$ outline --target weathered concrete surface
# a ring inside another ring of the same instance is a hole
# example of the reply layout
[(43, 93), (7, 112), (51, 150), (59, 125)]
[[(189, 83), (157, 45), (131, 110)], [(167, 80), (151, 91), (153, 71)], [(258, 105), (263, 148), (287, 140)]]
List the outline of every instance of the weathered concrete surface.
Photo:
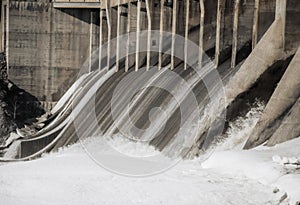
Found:
[(104, 1), (103, 0), (99, 1), (101, 0), (52, 0), (53, 4), (54, 2), (54, 7), (59, 8), (97, 8), (99, 9), (102, 4), (102, 5)]
[[(246, 143), (244, 148), (248, 149), (259, 145), (263, 143), (271, 137), (274, 132), (280, 124), (283, 117), (299, 97), (300, 95), (300, 71), (299, 67), (300, 61), (300, 47), (297, 52), (278, 85), (267, 105), (259, 121), (256, 125), (250, 137)], [(291, 137), (292, 137), (294, 135), (291, 132), (291, 136), (288, 132), (284, 134)], [(274, 142), (279, 141), (277, 133)], [(293, 113), (289, 118), (296, 118)], [(294, 109), (298, 108), (296, 104)], [(296, 128), (297, 122), (294, 127)], [(279, 129), (282, 130), (283, 128)], [(290, 128), (291, 130), (291, 124)]]
[(226, 88), (227, 106), (240, 94), (248, 90), (265, 71), (277, 60), (282, 58), (283, 54), (283, 38), (282, 31), (283, 27), (281, 18), (277, 19), (274, 22), (266, 33), (243, 64), (237, 73), (233, 77)]
[[(59, 9), (53, 8), (53, 1), (48, 0), (38, 1), (32, 0), (22, 1), (12, 0), (9, 4), (9, 40), (8, 45), (9, 49), (9, 74), (12, 80), (20, 87), (36, 96), (43, 101), (57, 101), (74, 81), (78, 71), (91, 52), (99, 47), (100, 20), (99, 9)], [(220, 31), (220, 41), (218, 45), (220, 49), (220, 64), (231, 57), (231, 53), (234, 0), (222, 1)], [(212, 1), (205, 1), (204, 31), (203, 48), (210, 57), (214, 58), (216, 43), (216, 26), (217, 0)], [(254, 0), (241, 1), (238, 17), (238, 35), (237, 50), (243, 47), (246, 42), (251, 42)], [(261, 0), (259, 10), (259, 22), (258, 27), (259, 39), (273, 21), (275, 14), (275, 0)], [(198, 1), (190, 1), (189, 28), (189, 39), (198, 44), (199, 40), (200, 20), (200, 5)], [(120, 31), (125, 30), (128, 18), (130, 18), (130, 32), (136, 32), (137, 14), (136, 1), (120, 0), (120, 4), (131, 2), (131, 15), (127, 15), (129, 9), (122, 5), (123, 12)], [(183, 35), (186, 19), (185, 9), (186, 1), (178, 1), (176, 33)], [(160, 20), (160, 0), (151, 0), (151, 21), (153, 29), (159, 30)], [(165, 2), (163, 27), (165, 31), (172, 31), (172, 4)], [(112, 37), (116, 37), (117, 25), (116, 5), (119, 1), (110, 1), (111, 10)], [(105, 10), (103, 12), (102, 44), (107, 42), (107, 19)], [(147, 21), (146, 12), (142, 11), (141, 16), (141, 30), (147, 29)], [(134, 64), (134, 56), (130, 56), (130, 65)], [(142, 65), (145, 54), (141, 53), (140, 60)], [(296, 29), (289, 32), (296, 38)], [(101, 1), (102, 7), (105, 9), (106, 1)], [(248, 57), (248, 51), (242, 58)], [(168, 56), (165, 56), (166, 62), (168, 61)], [(98, 0), (89, 0), (90, 3)], [(144, 10), (144, 1), (141, 6)], [(242, 59), (238, 57), (237, 62)], [(293, 13), (292, 18), (297, 14)], [(58, 0), (62, 2), (66, 0)]]
[[(4, 53), (0, 53), (0, 74), (1, 72), (0, 79), (0, 148), (3, 141), (8, 137), (11, 132), (16, 130), (17, 127), (21, 127), (26, 124), (30, 125), (34, 118), (42, 114), (44, 111), (41, 107), (36, 98), (25, 91), (15, 86), (12, 82), (7, 79), (7, 74), (6, 59)], [(1, 154), (1, 147), (0, 149), (0, 156)]]
[[(119, 3), (120, 5), (125, 4), (131, 2), (137, 2), (137, 0), (109, 0), (110, 2), (110, 6), (113, 7), (117, 6)], [(107, 0), (101, 0), (101, 8), (104, 9), (105, 9), (107, 4), (106, 3)], [(97, 1), (95, 0), (90, 0), (93, 1)]]
[(272, 24), (274, 19), (275, 19), (276, 1), (277, 0), (259, 0), (259, 7), (258, 32), (258, 41), (262, 38), (265, 33)]
[(286, 15), (286, 19), (285, 38), (285, 47), (286, 51), (291, 53), (295, 53), (298, 48), (298, 47), (300, 44), (300, 36), (299, 38), (300, 30), (300, 17), (299, 19), (300, 13), (300, 1), (298, 0), (295, 1), (287, 0), (287, 6), (286, 11), (287, 11)]
[[(10, 1), (9, 8), (9, 57), (9, 78), (20, 87), (38, 97), (39, 100), (48, 101), (57, 101), (67, 89), (73, 83), (76, 78), (77, 73), (84, 61), (88, 59), (90, 51), (90, 44), (93, 48), (98, 47), (99, 35), (99, 12), (94, 13), (93, 24), (93, 29), (91, 29), (91, 14), (93, 10), (89, 9), (64, 9), (62, 10), (53, 8), (53, 3), (49, 0), (43, 1)], [(91, 38), (94, 42), (89, 42)]]
[(300, 117), (299, 119), (300, 113), (300, 98), (298, 98), (298, 99), (290, 110), (283, 119), (280, 126), (271, 137), (267, 143), (268, 146), (273, 146), (280, 143), (296, 138), (300, 136)]

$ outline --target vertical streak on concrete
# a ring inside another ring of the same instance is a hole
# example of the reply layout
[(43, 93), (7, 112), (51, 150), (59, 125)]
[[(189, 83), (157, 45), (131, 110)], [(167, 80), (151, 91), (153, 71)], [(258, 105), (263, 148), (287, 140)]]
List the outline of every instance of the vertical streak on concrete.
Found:
[[(48, 79), (50, 76), (50, 82), (48, 82), (49, 86), (47, 96), (47, 100), (53, 101), (53, 98), (51, 94), (53, 92), (51, 88), (53, 88), (55, 83), (54, 81), (55, 79), (54, 77), (53, 79), (54, 71), (53, 69), (48, 69), (53, 67), (52, 63), (53, 55), (53, 47), (51, 46), (52, 44), (55, 40), (55, 36), (53, 35), (52, 35), (55, 21), (50, 21), (49, 24), (49, 30), (50, 34), (49, 39), (49, 51), (48, 58), (49, 62), (48, 65), (47, 74), (48, 76), (50, 71), (50, 75), (49, 77), (47, 76)], [(50, 19), (53, 19), (53, 8), (51, 8), (50, 11)], [(50, 93), (49, 91), (50, 89)]]
[(149, 0), (146, 0), (146, 5), (147, 17), (148, 23), (147, 40), (147, 62), (146, 69), (149, 70), (150, 66), (150, 62), (151, 54), (150, 50), (151, 44), (151, 30), (152, 28), (151, 21), (152, 23), (151, 19), (151, 15), (150, 11), (151, 13), (149, 2)]
[(107, 47), (107, 70), (111, 69), (110, 68), (110, 53), (111, 41), (110, 43), (111, 39), (111, 21), (110, 16), (111, 18), (110, 13), (110, 1), (108, 0), (106, 2), (106, 16), (107, 20), (108, 32)]
[(137, 5), (137, 19), (136, 36), (136, 57), (135, 55), (136, 59), (135, 66), (135, 71), (138, 71), (139, 67), (139, 51), (140, 47), (139, 49), (140, 43), (140, 18), (141, 4), (141, 0), (138, 0)]
[(1, 43), (0, 41), (1, 45), (0, 50), (2, 53), (4, 50), (4, 35), (5, 29), (4, 27), (5, 23), (4, 25), (5, 20), (4, 13), (4, 2), (1, 2), (1, 29), (0, 27), (1, 31)]
[(199, 52), (198, 65), (200, 69), (202, 66), (203, 49), (205, 48), (203, 48), (204, 42), (203, 44), (204, 31), (204, 27), (205, 13), (205, 9), (204, 0), (200, 0), (200, 25), (199, 42)]
[(232, 53), (231, 64), (231, 68), (234, 68), (236, 66), (236, 62), (237, 46), (237, 42), (238, 28), (239, 12), (240, 0), (235, 0), (234, 13), (233, 31), (232, 48)]
[(6, 54), (7, 70), (7, 75), (8, 75), (7, 77), (9, 78), (9, 0), (7, 0), (6, 3)]
[(184, 53), (184, 70), (188, 69), (187, 68), (187, 62), (186, 64), (187, 60), (188, 52), (188, 46), (187, 48), (188, 43), (189, 27), (189, 15), (190, 9), (189, 11), (190, 7), (190, 0), (186, 0), (186, 14), (185, 29), (185, 38)]
[(219, 64), (220, 47), (220, 42), (221, 28), (221, 24), (222, 8), (222, 0), (218, 0), (217, 13), (216, 30), (216, 38), (215, 55), (215, 64), (217, 68)]
[(93, 12), (90, 12), (90, 23), (89, 38), (89, 72), (91, 72), (91, 68), (92, 64), (91, 66), (92, 56), (92, 50), (93, 34)]
[(259, 9), (259, 0), (255, 0), (254, 9), (254, 14), (253, 25), (252, 40), (252, 50), (254, 49), (257, 43), (258, 35), (258, 31)]
[(102, 50), (103, 32), (102, 34), (103, 30), (103, 12), (101, 8), (100, 9), (99, 14), (100, 18), (99, 33), (99, 70), (101, 70), (102, 56)]
[(130, 27), (131, 21), (130, 23), (131, 13), (131, 4), (129, 1), (127, 8), (127, 29), (126, 27), (128, 38), (127, 37), (126, 48), (126, 58), (125, 67), (125, 71), (126, 73), (129, 69), (129, 47), (130, 39), (129, 35), (130, 31)]
[(116, 71), (120, 70), (119, 69), (119, 56), (120, 44), (119, 46), (120, 42), (119, 38), (120, 34), (120, 23), (121, 13), (120, 0), (118, 0), (117, 11), (117, 16), (118, 14), (117, 19), (117, 38), (116, 53)]
[(164, 0), (161, 0), (161, 4), (160, 7), (161, 5), (160, 16), (160, 31), (159, 46), (159, 54), (158, 69), (160, 70), (162, 67), (162, 44), (163, 38), (164, 22)]
[(173, 4), (172, 21), (172, 39), (171, 56), (171, 70), (175, 69), (174, 68), (174, 60), (175, 44), (175, 40), (177, 19), (177, 0), (173, 0)]
[(286, 18), (286, 6), (287, 0), (276, 0), (276, 11), (275, 18), (278, 19), (280, 18), (282, 22), (282, 32), (283, 44), (282, 46), (284, 50), (285, 46), (285, 34)]

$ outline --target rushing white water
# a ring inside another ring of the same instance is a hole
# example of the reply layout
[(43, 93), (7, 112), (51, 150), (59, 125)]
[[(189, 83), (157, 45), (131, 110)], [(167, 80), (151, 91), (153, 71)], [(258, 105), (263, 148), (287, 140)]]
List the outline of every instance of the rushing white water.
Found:
[(260, 102), (256, 102), (256, 103), (246, 115), (239, 118), (229, 124), (229, 128), (226, 133), (224, 137), (220, 138), (223, 139), (217, 146), (216, 149), (219, 150), (241, 150), (249, 136), (254, 127), (258, 121), (263, 111), (265, 106), (264, 104)]
[[(274, 148), (243, 151), (237, 145), (242, 144), (245, 130), (250, 131), (261, 112), (262, 104), (251, 110), (244, 118), (240, 118), (232, 124), (228, 137), (220, 146), (223, 150), (234, 148), (235, 150), (222, 151), (218, 150), (206, 161), (202, 164), (198, 159), (182, 161), (176, 166), (158, 175), (139, 178), (123, 177), (110, 172), (98, 166), (86, 153), (83, 148), (87, 146), (100, 154), (109, 155), (108, 149), (100, 143), (103, 137), (88, 138), (82, 142), (84, 146), (80, 143), (67, 147), (62, 148), (56, 153), (50, 153), (35, 161), (7, 164), (0, 167), (0, 178), (1, 184), (0, 189), (1, 203), (9, 205), (20, 204), (26, 205), (71, 204), (75, 205), (84, 204), (171, 204), (186, 204), (215, 205), (219, 204), (248, 205), (253, 204), (257, 205), (270, 204), (295, 204), (298, 198), (300, 177), (296, 167), (291, 167), (286, 170), (285, 165), (272, 161), (272, 158), (277, 159), (282, 157), (273, 157), (278, 155), (288, 157), (299, 156), (300, 151), (294, 147), (300, 145), (300, 139), (289, 142)], [(124, 154), (138, 157), (156, 154), (159, 152), (154, 147), (140, 142), (136, 143), (118, 134), (108, 139), (110, 145)]]

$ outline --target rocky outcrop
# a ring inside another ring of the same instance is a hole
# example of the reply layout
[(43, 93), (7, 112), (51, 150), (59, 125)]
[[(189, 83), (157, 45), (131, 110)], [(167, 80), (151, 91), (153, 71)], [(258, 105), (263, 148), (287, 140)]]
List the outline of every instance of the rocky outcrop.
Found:
[(0, 85), (0, 145), (8, 138), (10, 133), (14, 131), (19, 127), (20, 128), (30, 124), (35, 121), (35, 118), (43, 114), (45, 110), (43, 110), (38, 102), (37, 98), (17, 86), (9, 80), (7, 78), (5, 54), (4, 56), (3, 52), (0, 56), (0, 68), (1, 72)]
[(7, 107), (6, 97), (7, 93), (7, 71), (6, 62), (4, 53), (0, 53), (0, 144), (2, 144), (9, 135), (9, 133), (16, 129), (16, 125), (14, 122), (10, 112), (8, 112)]

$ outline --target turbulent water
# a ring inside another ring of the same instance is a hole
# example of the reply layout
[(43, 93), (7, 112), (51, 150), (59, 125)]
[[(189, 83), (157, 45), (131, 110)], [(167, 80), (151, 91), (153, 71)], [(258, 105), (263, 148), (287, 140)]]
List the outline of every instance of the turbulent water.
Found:
[[(192, 44), (188, 59), (192, 59), (187, 69), (182, 61), (175, 61), (174, 70), (171, 70), (170, 62), (164, 62), (165, 67), (159, 70), (156, 66), (149, 69), (141, 67), (137, 72), (132, 65), (127, 73), (122, 69), (117, 69), (114, 63), (110, 62), (110, 67), (107, 67), (107, 48), (103, 47), (101, 59), (101, 66), (99, 66), (99, 53), (95, 52), (91, 58), (83, 67), (79, 75), (78, 79), (60, 100), (51, 112), (49, 117), (39, 119), (37, 125), (46, 125), (34, 134), (25, 130), (19, 130), (19, 134), (24, 138), (19, 145), (15, 143), (5, 156), (7, 158), (17, 158), (21, 160), (35, 159), (45, 153), (90, 137), (101, 136), (108, 138), (119, 134), (129, 140), (146, 144), (153, 146), (165, 156), (173, 158), (181, 158), (188, 155), (192, 157), (200, 153), (204, 153), (216, 142), (221, 135), (225, 124), (225, 101), (224, 86), (239, 67), (229, 70), (230, 60), (226, 62), (216, 70), (214, 65), (207, 56), (203, 56), (203, 65), (199, 67), (197, 61), (199, 48)], [(170, 39), (163, 42), (167, 54), (171, 43)], [(158, 59), (153, 59), (153, 66), (157, 63)], [(92, 72), (86, 71), (90, 64)], [(117, 56), (111, 56), (111, 61)], [(19, 156), (17, 150), (21, 150)]]
[[(293, 169), (289, 168), (289, 174), (283, 177), (282, 165), (272, 163), (272, 157), (275, 153), (293, 157), (299, 153), (299, 149), (291, 149), (291, 145), (300, 144), (299, 140), (274, 149), (253, 151), (241, 151), (238, 147), (244, 141), (245, 135), (244, 129), (251, 130), (261, 112), (263, 104), (258, 106), (254, 106), (248, 114), (232, 123), (225, 139), (217, 146), (222, 148), (201, 165), (202, 161), (198, 159), (182, 161), (176, 166), (164, 171), (158, 175), (139, 178), (123, 177), (97, 166), (86, 153), (87, 150), (106, 156), (112, 155), (109, 148), (101, 143), (104, 136), (88, 138), (74, 145), (62, 148), (58, 152), (45, 155), (41, 159), (28, 162), (8, 164), (0, 167), (0, 178), (1, 184), (0, 188), (1, 202), (5, 204), (59, 204), (146, 204), (199, 204), (203, 205), (212, 204), (230, 204), (238, 205), (243, 204), (247, 205), (254, 204), (260, 205), (267, 204), (287, 204), (296, 200), (298, 196), (292, 193), (299, 190), (292, 182), (297, 183), (297, 178), (293, 177)], [(118, 133), (107, 139), (109, 144), (121, 153), (136, 157), (154, 155), (161, 153), (153, 146), (139, 142), (133, 142)], [(235, 147), (235, 151), (223, 151), (233, 147)], [(289, 198), (286, 199), (285, 191), (289, 191)], [(125, 166), (135, 166), (130, 163)]]
[[(176, 158), (185, 156), (192, 149), (207, 149), (216, 139), (219, 135), (225, 119), (221, 111), (224, 104), (222, 96), (223, 86), (235, 70), (233, 69), (229, 72), (221, 72), (216, 74), (220, 80), (213, 81), (216, 71), (213, 63), (208, 62), (200, 69), (183, 69), (184, 65), (179, 63), (173, 71), (167, 66), (160, 70), (153, 68), (148, 71), (143, 68), (136, 72), (131, 69), (127, 72), (120, 70), (117, 73), (115, 67), (109, 70), (93, 71), (89, 73), (84, 73), (64, 95), (51, 112), (51, 118), (37, 122), (47, 125), (34, 135), (22, 133), (27, 139), (21, 141), (21, 159), (32, 159), (44, 153), (75, 142), (79, 139), (83, 140), (88, 137), (99, 136), (111, 137), (118, 133), (133, 141), (145, 142), (155, 147), (166, 155)], [(224, 121), (214, 126), (213, 120), (217, 115)], [(7, 154), (6, 157), (14, 157)], [(217, 127), (217, 131), (212, 128)], [(17, 153), (13, 151), (7, 153)]]
[[(21, 148), (28, 148), (27, 155), (20, 160), (34, 158), (50, 151), (61, 149), (57, 152), (44, 155), (41, 159), (28, 162), (7, 164), (0, 166), (0, 189), (1, 201), (6, 204), (109, 204), (220, 204), (286, 204), (297, 201), (298, 184), (297, 166), (287, 167), (281, 161), (293, 162), (298, 160), (299, 150), (295, 144), (300, 144), (300, 140), (273, 148), (243, 151), (241, 149), (258, 119), (264, 107), (262, 103), (257, 102), (247, 114), (229, 123), (229, 127), (225, 133), (213, 131), (214, 138), (209, 138), (201, 132), (214, 125), (220, 106), (218, 91), (211, 98), (202, 80), (194, 76), (191, 70), (184, 71), (180, 66), (174, 71), (193, 87), (187, 89), (181, 81), (168, 80), (164, 69), (159, 72), (139, 71), (146, 73), (135, 76), (133, 71), (127, 72), (111, 70), (96, 71), (82, 75), (53, 109), (51, 117), (43, 121), (47, 125), (31, 138), (22, 141)], [(206, 151), (194, 159), (183, 159), (185, 152), (182, 148), (194, 148), (198, 151), (207, 146)], [(201, 108), (199, 113), (194, 112), (194, 107), (186, 101), (192, 93), (195, 97), (197, 105)], [(221, 76), (225, 84), (231, 74)], [(159, 85), (167, 85), (168, 90), (160, 89)], [(128, 176), (138, 176), (142, 178), (123, 177)], [(120, 83), (125, 79), (125, 84)], [(182, 116), (181, 106), (184, 112)]]
[[(141, 157), (155, 155), (160, 154), (160, 151), (154, 146), (142, 141), (135, 141), (130, 139), (119, 133), (118, 133), (108, 137), (103, 136), (98, 136), (90, 137), (86, 139), (82, 140), (74, 146), (59, 149), (62, 151), (66, 149), (67, 151), (77, 150), (81, 146), (85, 147), (86, 151), (91, 150), (100, 154), (111, 150), (107, 149), (107, 144), (119, 152), (130, 156), (137, 157)], [(216, 151), (233, 150), (241, 150), (250, 133), (254, 127), (260, 116), (265, 106), (261, 103), (257, 102), (248, 113), (244, 116), (242, 116), (230, 123), (229, 127), (226, 133), (224, 133), (220, 139), (221, 140), (214, 145)], [(106, 144), (103, 144), (103, 138), (105, 138)]]

